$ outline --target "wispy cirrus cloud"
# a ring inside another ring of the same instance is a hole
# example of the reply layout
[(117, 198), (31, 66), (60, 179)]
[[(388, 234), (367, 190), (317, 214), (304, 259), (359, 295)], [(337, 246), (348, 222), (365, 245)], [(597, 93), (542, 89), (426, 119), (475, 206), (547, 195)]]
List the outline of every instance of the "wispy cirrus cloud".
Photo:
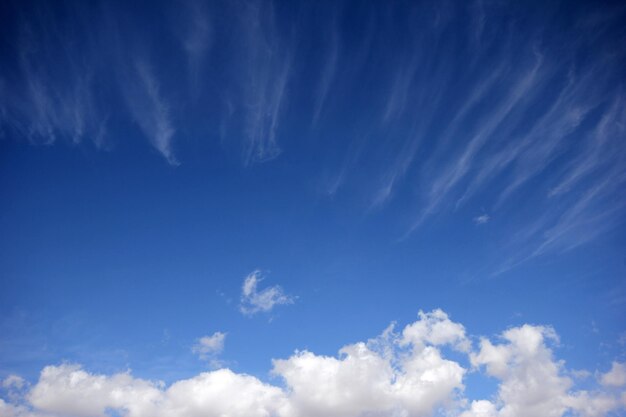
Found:
[(167, 161), (171, 165), (179, 165), (173, 151), (173, 138), (176, 132), (170, 114), (170, 105), (163, 96), (160, 86), (154, 75), (151, 67), (146, 61), (137, 59), (130, 71), (129, 78), (130, 82), (125, 89), (125, 97), (134, 120), (139, 126), (143, 133), (154, 147)]
[[(567, 162), (556, 178), (552, 179), (552, 185), (544, 187), (545, 194), (539, 196), (550, 208), (528, 225), (523, 233), (517, 235), (521, 238), (516, 245), (516, 254), (510, 257), (497, 271), (502, 272), (525, 261), (552, 251), (566, 251), (574, 249), (601, 236), (620, 222), (626, 205), (626, 198), (621, 191), (626, 181), (626, 151), (621, 144), (625, 136), (626, 114), (623, 109), (624, 98), (619, 92), (610, 103), (605, 103), (604, 110), (584, 135), (578, 150), (574, 157)], [(562, 142), (567, 139), (567, 135), (548, 137), (554, 141)], [(536, 163), (543, 164), (549, 163), (538, 159)], [(560, 147), (565, 147), (567, 143), (561, 143)]]
[[(135, 122), (142, 134), (170, 165), (178, 165), (179, 161), (174, 151), (176, 138), (181, 139), (180, 125), (190, 119), (183, 109), (194, 108), (193, 114), (203, 114), (197, 107), (201, 105), (219, 109), (218, 104), (226, 108), (225, 113), (242, 137), (243, 157), (245, 165), (273, 159), (280, 154), (278, 132), (291, 72), (294, 52), (291, 39), (279, 31), (272, 5), (247, 2), (234, 5), (234, 9), (241, 7), (242, 14), (227, 7), (223, 11), (229, 27), (240, 27), (233, 34), (221, 28), (218, 34), (210, 19), (210, 7), (201, 2), (188, 1), (184, 21), (169, 18), (150, 23), (152, 27), (163, 27), (178, 35), (177, 51), (173, 51), (163, 32), (147, 33), (140, 24), (131, 26), (115, 7), (68, 6), (67, 14), (55, 13), (44, 5), (26, 4), (16, 27), (16, 67), (0, 73), (3, 83), (0, 119), (3, 131), (15, 132), (35, 143), (51, 144), (62, 138), (76, 145), (88, 137), (99, 147), (106, 147), (110, 119)], [(229, 64), (219, 68), (205, 66), (215, 35), (237, 47), (219, 53), (228, 55)], [(172, 65), (185, 65), (189, 70), (174, 84), (154, 43), (159, 42)], [(233, 91), (223, 82), (218, 92), (209, 81), (221, 78), (232, 80)], [(119, 99), (126, 103), (127, 113), (112, 110)], [(207, 116), (199, 131), (207, 131), (214, 119)], [(92, 24), (93, 14), (102, 14), (103, 18)], [(88, 36), (76, 37), (89, 27)], [(7, 76), (19, 78), (8, 84)], [(186, 90), (179, 88), (182, 83), (190, 87)]]
[(318, 122), (335, 76), (336, 76), (337, 68), (340, 56), (341, 43), (340, 34), (337, 25), (337, 17), (335, 16), (332, 21), (330, 33), (328, 41), (328, 52), (322, 68), (320, 77), (315, 95), (315, 101), (312, 119), (312, 125), (315, 126)]
[[(341, 14), (342, 4), (329, 9), (310, 6), (306, 11), (322, 19), (293, 19), (299, 9), (271, 3), (239, 2), (222, 7), (190, 0), (182, 12), (184, 22), (154, 14), (151, 24), (134, 15), (135, 25), (120, 17), (131, 10), (108, 8), (108, 19), (92, 19), (103, 10), (86, 6), (66, 7), (67, 13), (54, 13), (37, 3), (17, 20), (11, 58), (0, 71), (0, 132), (6, 136), (24, 137), (34, 143), (92, 143), (101, 148), (121, 136), (111, 130), (130, 121), (167, 162), (177, 166), (182, 143), (192, 130), (201, 137), (221, 136), (224, 148), (234, 142), (246, 166), (279, 157), (283, 140), (300, 145), (289, 148), (312, 161), (306, 177), (332, 177), (322, 192), (331, 197), (342, 191), (363, 193), (364, 211), (401, 209), (406, 226), (398, 235), (414, 236), (425, 222), (464, 211), (463, 218), (473, 218), (481, 205), (497, 221), (519, 213), (519, 201), (532, 202), (537, 206), (500, 231), (508, 236), (528, 236), (514, 252), (528, 254), (578, 247), (584, 227), (595, 230), (587, 236), (595, 237), (620, 221), (623, 204), (619, 193), (624, 163), (624, 82), (620, 72), (625, 54), (608, 34), (622, 15), (599, 8), (594, 15), (555, 19), (560, 29), (551, 30), (552, 9), (535, 16), (523, 7), (510, 9), (499, 3), (476, 1), (461, 6), (416, 4), (405, 8), (369, 4)], [(577, 206), (573, 194), (589, 199), (584, 208)], [(207, 65), (208, 56), (216, 57), (216, 65)], [(307, 144), (305, 138), (313, 135), (320, 136)], [(520, 27), (527, 17), (528, 27)]]
[[(18, 59), (19, 79), (3, 98), (3, 107), (7, 109), (3, 121), (33, 142), (50, 144), (62, 139), (77, 144), (87, 139), (91, 141), (98, 147), (107, 147), (108, 123), (113, 111), (105, 109), (101, 103), (102, 99), (114, 100), (116, 91), (120, 91), (122, 98), (127, 103), (131, 118), (137, 122), (141, 131), (158, 151), (174, 166), (178, 163), (171, 148), (175, 131), (170, 113), (170, 105), (164, 97), (156, 75), (147, 60), (134, 57), (129, 59), (124, 43), (115, 41), (123, 37), (132, 38), (128, 33), (120, 34), (123, 28), (118, 25), (95, 24), (90, 27), (92, 34), (78, 39), (75, 34), (82, 29), (94, 11), (84, 7), (77, 7), (69, 13), (62, 25), (46, 6), (29, 5), (35, 9), (18, 23), (19, 36)], [(117, 79), (113, 74), (121, 74)]]
[(600, 171), (606, 171), (616, 170), (620, 171), (626, 157), (626, 152), (621, 146), (621, 142), (626, 135), (626, 98), (622, 92), (618, 92), (592, 131), (587, 135), (585, 147), (568, 165), (566, 173), (554, 187), (549, 192), (550, 197), (558, 196), (569, 191), (581, 182)]
[[(568, 251), (597, 238), (621, 221), (625, 202), (618, 191), (623, 184), (624, 148), (623, 84), (616, 71), (624, 57), (612, 44), (598, 46), (599, 53), (582, 63), (576, 56), (591, 45), (576, 37), (561, 39), (558, 62), (552, 49), (558, 47), (546, 38), (547, 31), (539, 24), (523, 40), (513, 31), (518, 22), (494, 26), (484, 25), (500, 12), (497, 6), (477, 2), (470, 7), (476, 21), (467, 30), (477, 32), (459, 42), (467, 42), (471, 56), (464, 71), (456, 71), (438, 61), (453, 62), (456, 58), (448, 54), (449, 40), (439, 37), (448, 22), (445, 18), (427, 41), (441, 48), (432, 56), (421, 56), (417, 67), (396, 65), (391, 87), (383, 96), (385, 103), (379, 116), (388, 123), (387, 130), (379, 129), (370, 135), (379, 141), (365, 144), (364, 151), (380, 154), (378, 166), (369, 162), (377, 176), (371, 183), (374, 190), (371, 207), (383, 207), (402, 186), (404, 192), (413, 192), (416, 215), (404, 237), (412, 236), (427, 221), (436, 216), (448, 216), (471, 207), (479, 196), (490, 213), (513, 211), (516, 216), (522, 212), (511, 206), (511, 200), (532, 199), (537, 214), (531, 217), (518, 217), (506, 227), (508, 235), (526, 236), (510, 251), (512, 266), (552, 251)], [(585, 28), (595, 43), (606, 29), (599, 22), (587, 22)], [(421, 38), (413, 43), (428, 51), (428, 44)], [(441, 93), (431, 93), (428, 88), (435, 85)], [(440, 102), (440, 94), (449, 97)], [(459, 90), (452, 94), (451, 85)], [(578, 193), (575, 200), (569, 192)]]
[(277, 138), (281, 115), (286, 97), (287, 84), (289, 80), (293, 56), (289, 39), (278, 34), (272, 4), (249, 3), (244, 5), (240, 24), (242, 28), (242, 47), (244, 54), (241, 71), (242, 102), (245, 122), (244, 164), (249, 164), (271, 160), (279, 155), (281, 151)]
[(201, 77), (207, 57), (212, 41), (212, 26), (210, 21), (209, 14), (201, 2), (194, 1), (187, 3), (188, 7), (184, 24), (184, 32), (181, 37), (182, 45), (187, 57), (189, 72), (189, 81), (192, 91), (191, 95), (197, 95), (201, 90)]
[[(535, 62), (518, 76), (506, 95), (499, 102), (494, 112), (490, 113), (480, 121), (476, 131), (458, 155), (446, 164), (447, 166), (434, 180), (430, 188), (424, 210), (412, 228), (417, 227), (427, 217), (435, 212), (449, 194), (470, 171), (475, 163), (475, 159), (484, 148), (489, 140), (498, 131), (506, 121), (510, 125), (519, 120), (521, 112), (520, 107), (537, 91), (533, 91), (541, 77), (541, 56), (536, 56)], [(504, 127), (505, 134), (509, 127)]]
[[(60, 140), (75, 144), (82, 142), (86, 138), (99, 147), (103, 146), (107, 128), (107, 115), (100, 110), (95, 97), (95, 79), (97, 63), (93, 54), (84, 51), (84, 47), (90, 45), (88, 41), (70, 43), (71, 31), (58, 28), (47, 28), (46, 19), (50, 11), (43, 7), (41, 11), (28, 19), (22, 18), (15, 22), (17, 36), (16, 65), (20, 75), (17, 80), (13, 75), (11, 84), (3, 80), (1, 114), (0, 122), (21, 134), (34, 144), (51, 144)], [(63, 51), (63, 54), (54, 54), (53, 51)]]

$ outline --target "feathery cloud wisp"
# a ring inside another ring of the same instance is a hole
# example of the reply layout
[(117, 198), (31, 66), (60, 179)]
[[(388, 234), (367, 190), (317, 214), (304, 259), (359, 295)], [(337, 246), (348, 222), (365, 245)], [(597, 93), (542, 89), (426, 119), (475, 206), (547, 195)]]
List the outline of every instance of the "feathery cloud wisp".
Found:
[(260, 270), (255, 270), (248, 275), (244, 280), (241, 297), (240, 310), (244, 315), (252, 315), (261, 312), (270, 312), (275, 306), (279, 305), (294, 304), (295, 297), (285, 294), (281, 286), (277, 285), (258, 290), (257, 287), (262, 278)]
[(143, 133), (151, 143), (165, 158), (170, 165), (178, 165), (179, 163), (172, 150), (172, 141), (176, 130), (172, 123), (169, 104), (163, 97), (160, 86), (152, 72), (151, 68), (145, 61), (137, 60), (134, 67), (134, 71), (131, 78), (135, 81), (134, 87), (129, 86), (126, 90), (126, 97), (131, 113)]

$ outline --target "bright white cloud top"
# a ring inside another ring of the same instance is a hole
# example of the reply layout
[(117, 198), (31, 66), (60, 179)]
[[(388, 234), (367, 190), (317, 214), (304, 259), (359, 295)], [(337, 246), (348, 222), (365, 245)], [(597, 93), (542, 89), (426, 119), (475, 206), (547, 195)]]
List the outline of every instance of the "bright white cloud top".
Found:
[[(577, 388), (572, 373), (564, 362), (555, 358), (552, 348), (559, 339), (551, 327), (527, 325), (511, 328), (494, 338), (481, 338), (476, 347), (462, 324), (452, 321), (442, 309), (420, 314), (418, 320), (397, 332), (392, 324), (379, 337), (341, 347), (338, 356), (325, 356), (306, 351), (297, 351), (290, 358), (273, 360), (271, 374), (279, 379), (271, 384), (253, 376), (224, 369), (201, 373), (194, 377), (177, 381), (168, 386), (163, 383), (134, 377), (130, 371), (109, 375), (91, 373), (78, 365), (64, 364), (44, 367), (37, 382), (30, 387), (18, 376), (10, 376), (2, 385), (8, 390), (7, 398), (0, 401), (0, 417), (92, 417), (114, 415), (129, 417), (270, 417), (361, 417), (365, 416), (422, 417), (441, 415), (465, 417), (520, 417), (533, 416), (556, 417), (568, 415), (590, 417), (599, 417), (623, 412), (626, 406), (625, 363), (615, 362), (607, 373), (596, 373), (596, 381), (585, 381), (586, 388)], [(498, 380), (498, 390), (487, 398), (470, 399), (465, 395), (469, 374), (485, 374)], [(211, 353), (223, 349), (224, 333), (200, 339), (199, 350)]]

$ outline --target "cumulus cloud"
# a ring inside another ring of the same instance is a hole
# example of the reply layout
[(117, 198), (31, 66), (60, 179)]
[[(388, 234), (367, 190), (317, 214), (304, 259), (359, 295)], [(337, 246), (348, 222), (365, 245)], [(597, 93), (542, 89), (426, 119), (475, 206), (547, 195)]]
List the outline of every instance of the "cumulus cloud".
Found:
[[(287, 404), (285, 396), (281, 389), (265, 384), (253, 377), (241, 374), (236, 374), (227, 369), (203, 373), (189, 379), (178, 381), (166, 389), (161, 383), (134, 378), (127, 372), (110, 376), (92, 374), (75, 365), (47, 366), (42, 372), (38, 383), (27, 396), (30, 405), (38, 412), (67, 416), (105, 416), (108, 410), (114, 410), (125, 416), (133, 417), (146, 416), (158, 417), (215, 416), (242, 416), (261, 417), (278, 414)], [(15, 416), (27, 416), (14, 407)], [(46, 414), (34, 414), (41, 417)]]
[(273, 372), (284, 379), (289, 389), (291, 404), (300, 416), (311, 417), (329, 415), (340, 417), (363, 416), (431, 416), (437, 409), (455, 406), (464, 386), (462, 381), (466, 370), (458, 363), (444, 358), (437, 346), (457, 343), (457, 337), (444, 335), (446, 329), (459, 329), (458, 325), (450, 321), (444, 313), (438, 310), (430, 314), (420, 313), (420, 320), (404, 329), (401, 335), (395, 333), (391, 327), (380, 337), (369, 341), (346, 346), (340, 350), (340, 357), (325, 357), (306, 351), (297, 353), (287, 360), (275, 360)]
[(601, 376), (601, 381), (602, 385), (609, 386), (614, 386), (618, 387), (626, 385), (626, 363), (613, 362), (610, 371), (606, 373)]
[(461, 324), (450, 321), (447, 314), (439, 308), (429, 313), (419, 312), (419, 320), (408, 326), (404, 329), (402, 336), (402, 343), (407, 344), (422, 345), (425, 343), (429, 343), (435, 346), (450, 344), (460, 351), (466, 352), (470, 350), (470, 345), (469, 341), (466, 337), (464, 328)]
[[(471, 409), (464, 413), (461, 417), (507, 417), (530, 416), (560, 417), (566, 415), (593, 417), (605, 416), (624, 407), (624, 392), (573, 390), (574, 381), (567, 376), (563, 361), (555, 360), (549, 345), (550, 341), (558, 341), (558, 337), (551, 327), (526, 325), (510, 329), (501, 334), (502, 343), (494, 344), (489, 340), (484, 338), (480, 340), (480, 349), (475, 353), (470, 354), (471, 362), (476, 366), (484, 366), (488, 375), (497, 378), (500, 382), (495, 401), (484, 400), (472, 403)], [(619, 375), (619, 363), (614, 362), (612, 370), (601, 378), (603, 384), (606, 375), (612, 383), (612, 375)]]
[[(169, 385), (132, 376), (129, 372), (107, 375), (90, 373), (78, 365), (66, 364), (44, 367), (36, 384), (29, 387), (18, 376), (10, 379), (27, 387), (18, 398), (0, 399), (0, 417), (93, 417), (111, 415), (130, 417), (195, 417), (199, 416), (260, 417), (390, 417), (422, 417), (440, 415), (463, 417), (490, 417), (565, 416), (600, 417), (623, 411), (626, 395), (617, 385), (623, 384), (623, 363), (614, 362), (610, 371), (601, 375), (601, 384), (588, 390), (576, 390), (563, 361), (555, 359), (551, 346), (559, 339), (550, 327), (526, 325), (508, 329), (495, 340), (481, 338), (477, 347), (472, 345), (463, 325), (454, 321), (442, 310), (419, 313), (418, 320), (397, 332), (392, 324), (379, 337), (341, 347), (338, 356), (326, 356), (307, 351), (297, 351), (290, 358), (273, 360), (272, 374), (284, 381), (281, 385), (268, 384), (256, 377), (223, 369), (202, 373), (191, 378), (177, 381)], [(467, 372), (481, 372), (500, 381), (497, 390), (489, 399), (474, 399), (464, 396)], [(223, 344), (223, 335), (219, 332), (198, 343), (211, 351), (219, 350)], [(450, 349), (458, 351), (454, 359), (445, 356)]]
[(295, 297), (285, 294), (281, 286), (276, 285), (260, 290), (256, 289), (262, 278), (261, 271), (255, 270), (248, 275), (245, 279), (242, 288), (241, 300), (240, 305), (240, 310), (243, 314), (250, 315), (260, 312), (266, 312), (271, 311), (276, 305), (293, 304)]
[(563, 375), (561, 363), (553, 360), (551, 351), (546, 344), (546, 339), (555, 339), (555, 334), (553, 330), (547, 327), (524, 325), (517, 328), (509, 329), (501, 335), (505, 343), (495, 344), (486, 339), (481, 339), (479, 351), (471, 356), (473, 365), (486, 366), (486, 374), (495, 377), (501, 381), (497, 396), (501, 405), (496, 415), (503, 416), (562, 416), (568, 408), (569, 397), (568, 392), (573, 382), (567, 377)]

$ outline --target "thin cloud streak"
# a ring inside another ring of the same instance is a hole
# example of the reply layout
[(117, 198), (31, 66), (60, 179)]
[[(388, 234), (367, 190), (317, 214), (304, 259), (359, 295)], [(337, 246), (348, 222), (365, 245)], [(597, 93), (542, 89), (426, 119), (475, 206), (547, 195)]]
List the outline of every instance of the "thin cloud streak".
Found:
[(243, 84), (244, 88), (243, 95), (245, 118), (245, 132), (244, 161), (245, 165), (268, 161), (277, 157), (281, 152), (277, 139), (277, 134), (288, 81), (290, 76), (292, 53), (289, 43), (280, 38), (276, 31), (274, 12), (272, 5), (266, 6), (267, 10), (261, 5), (247, 4), (241, 22), (245, 35), (243, 40), (246, 53)]
[(150, 66), (145, 61), (137, 60), (133, 68), (134, 72), (131, 79), (135, 81), (134, 86), (129, 85), (126, 89), (126, 98), (130, 111), (141, 130), (155, 148), (160, 152), (170, 165), (180, 165), (173, 152), (172, 145), (173, 138), (176, 131), (172, 123), (170, 113), (170, 105), (163, 97), (160, 86), (155, 77)]
[[(425, 219), (436, 211), (451, 191), (469, 172), (477, 155), (504, 121), (512, 117), (514, 111), (518, 110), (521, 103), (528, 99), (528, 96), (532, 95), (532, 90), (541, 78), (540, 70), (543, 58), (537, 56), (535, 62), (531, 68), (521, 75), (510, 90), (507, 96), (492, 115), (482, 122), (479, 130), (475, 133), (459, 156), (449, 163), (447, 168), (441, 174), (435, 178), (428, 194), (426, 205), (417, 221), (409, 228), (409, 233), (416, 229)], [(515, 116), (519, 117), (519, 110)]]
[(416, 55), (413, 55), (407, 65), (402, 65), (395, 75), (393, 82), (382, 117), (383, 121), (387, 123), (399, 117), (404, 114), (407, 103), (413, 82), (418, 62)]
[(197, 95), (200, 91), (200, 86), (201, 76), (204, 65), (212, 40), (212, 29), (210, 20), (207, 12), (200, 2), (193, 1), (188, 7), (188, 21), (185, 22), (187, 30), (182, 40), (182, 46), (187, 55), (188, 66), (189, 70), (189, 77), (192, 95)]
[(313, 126), (317, 125), (329, 92), (330, 88), (335, 77), (339, 58), (340, 46), (340, 35), (336, 26), (336, 17), (333, 21), (331, 34), (329, 42), (329, 49), (328, 56), (324, 64), (321, 74), (315, 97), (315, 105), (313, 113), (312, 122)]
[(586, 148), (571, 162), (567, 173), (549, 193), (550, 198), (566, 193), (587, 177), (607, 166), (623, 166), (625, 153), (620, 147), (620, 142), (626, 135), (626, 101), (621, 93), (614, 98), (613, 102), (589, 136)]
[[(18, 53), (18, 61), (21, 78), (20, 82), (4, 85), (2, 97), (2, 122), (16, 130), (35, 144), (41, 143), (49, 145), (59, 140), (65, 140), (76, 145), (88, 136), (96, 146), (101, 147), (106, 133), (106, 117), (99, 114), (93, 94), (94, 63), (91, 55), (84, 55), (78, 46), (68, 45), (68, 35), (58, 30), (42, 31), (41, 27), (45, 25), (34, 17), (31, 21), (23, 20), (19, 22)], [(49, 52), (53, 50), (65, 51), (66, 53), (52, 56)]]

